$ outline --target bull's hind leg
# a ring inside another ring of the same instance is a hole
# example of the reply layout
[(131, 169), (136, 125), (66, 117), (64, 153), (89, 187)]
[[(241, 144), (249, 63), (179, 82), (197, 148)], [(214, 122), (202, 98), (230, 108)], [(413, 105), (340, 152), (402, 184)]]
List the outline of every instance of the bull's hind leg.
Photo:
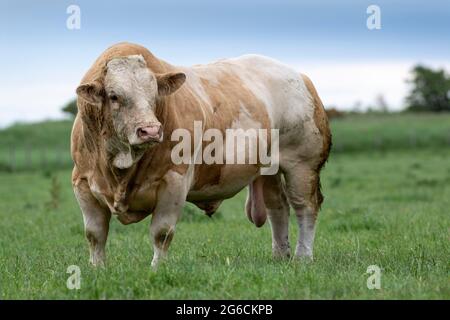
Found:
[(264, 182), (263, 187), (264, 203), (266, 207), (272, 231), (272, 247), (273, 257), (280, 258), (290, 257), (290, 248), (288, 236), (289, 222), (289, 207), (284, 190), (280, 174), (272, 176), (262, 176)]
[(299, 258), (313, 258), (313, 248), (315, 232), (315, 225), (317, 216), (322, 200), (322, 195), (320, 191), (320, 183), (318, 170), (311, 169), (307, 164), (297, 164), (285, 172), (286, 188), (286, 192), (290, 205), (294, 208), (299, 228), (299, 234), (295, 254)]
[(89, 243), (90, 255), (90, 263), (95, 266), (104, 266), (106, 257), (105, 254), (105, 247), (108, 234), (111, 215), (108, 209), (101, 207), (96, 198), (91, 193), (86, 181), (83, 180), (74, 184), (74, 192), (82, 212), (83, 216), (86, 237)]

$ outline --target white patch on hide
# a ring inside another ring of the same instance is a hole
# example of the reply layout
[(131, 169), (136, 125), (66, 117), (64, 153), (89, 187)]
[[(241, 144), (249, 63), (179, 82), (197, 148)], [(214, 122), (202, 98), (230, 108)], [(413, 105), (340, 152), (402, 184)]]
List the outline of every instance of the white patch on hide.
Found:
[(133, 164), (133, 158), (130, 150), (127, 151), (129, 152), (123, 151), (120, 152), (114, 157), (113, 164), (116, 168), (122, 169), (125, 169), (130, 168)]

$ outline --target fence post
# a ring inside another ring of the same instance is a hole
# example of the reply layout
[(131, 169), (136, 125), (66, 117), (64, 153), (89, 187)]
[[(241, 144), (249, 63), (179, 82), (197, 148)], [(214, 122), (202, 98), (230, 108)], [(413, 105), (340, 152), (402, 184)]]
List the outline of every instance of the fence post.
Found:
[(417, 139), (416, 135), (414, 131), (413, 130), (410, 134), (410, 146), (413, 147), (417, 147)]
[(61, 164), (61, 153), (57, 151), (55, 157), (55, 165), (57, 168), (61, 168), (62, 167)]
[(44, 171), (47, 167), (47, 161), (46, 148), (44, 148), (42, 149), (41, 158), (41, 167)]
[(14, 146), (10, 146), (10, 167), (12, 171), (15, 171), (16, 167), (16, 154)]
[(25, 167), (30, 168), (32, 168), (32, 146), (30, 145), (29, 144), (25, 151)]

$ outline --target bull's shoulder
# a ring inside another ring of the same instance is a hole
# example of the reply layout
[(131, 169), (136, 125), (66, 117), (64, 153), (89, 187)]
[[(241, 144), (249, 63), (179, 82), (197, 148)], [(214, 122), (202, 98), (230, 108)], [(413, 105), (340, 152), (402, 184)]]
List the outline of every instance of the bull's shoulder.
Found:
[(81, 141), (80, 141), (82, 137), (82, 126), (81, 122), (80, 117), (78, 114), (75, 119), (72, 127), (71, 136), (71, 150), (72, 160), (76, 161), (75, 160), (74, 158), (79, 149)]
[[(92, 154), (93, 145), (92, 147), (93, 140), (87, 141), (86, 138), (83, 127), (83, 123), (80, 116), (76, 116), (71, 133), (71, 156), (75, 166), (77, 169), (80, 175), (84, 176), (90, 169), (89, 167), (92, 161), (93, 153)], [(91, 144), (89, 147), (89, 143)]]

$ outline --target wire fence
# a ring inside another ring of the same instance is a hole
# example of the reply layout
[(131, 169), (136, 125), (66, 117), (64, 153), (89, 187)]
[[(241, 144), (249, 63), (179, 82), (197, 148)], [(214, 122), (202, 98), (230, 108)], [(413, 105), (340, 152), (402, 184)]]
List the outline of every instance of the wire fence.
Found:
[(46, 148), (34, 148), (30, 146), (26, 148), (18, 148), (12, 146), (0, 150), (0, 172), (7, 172), (30, 171), (36, 171), (40, 170), (45, 171), (49, 171), (73, 167), (73, 162), (69, 152), (65, 150)]
[(382, 152), (387, 151), (410, 150), (444, 149), (450, 147), (450, 128), (444, 135), (441, 131), (435, 134), (422, 134), (419, 132), (414, 131), (407, 134), (403, 133), (397, 135), (391, 134), (391, 135), (381, 132), (377, 134), (368, 134), (362, 133), (358, 135), (342, 137), (342, 135), (337, 134), (333, 134), (333, 142), (332, 153), (338, 153), (361, 152)]
[[(405, 134), (396, 135), (371, 134), (362, 134), (349, 137), (338, 134), (333, 134), (333, 140), (332, 153), (336, 154), (341, 153), (364, 152), (381, 152), (393, 150), (408, 150), (443, 149), (450, 148), (450, 128), (444, 135), (441, 131), (435, 134), (421, 134), (415, 131)], [(11, 146), (0, 146), (0, 172), (40, 171), (51, 171), (61, 169), (68, 169), (73, 167), (73, 162), (68, 147), (34, 147), (30, 144), (28, 147), (9, 145)]]

